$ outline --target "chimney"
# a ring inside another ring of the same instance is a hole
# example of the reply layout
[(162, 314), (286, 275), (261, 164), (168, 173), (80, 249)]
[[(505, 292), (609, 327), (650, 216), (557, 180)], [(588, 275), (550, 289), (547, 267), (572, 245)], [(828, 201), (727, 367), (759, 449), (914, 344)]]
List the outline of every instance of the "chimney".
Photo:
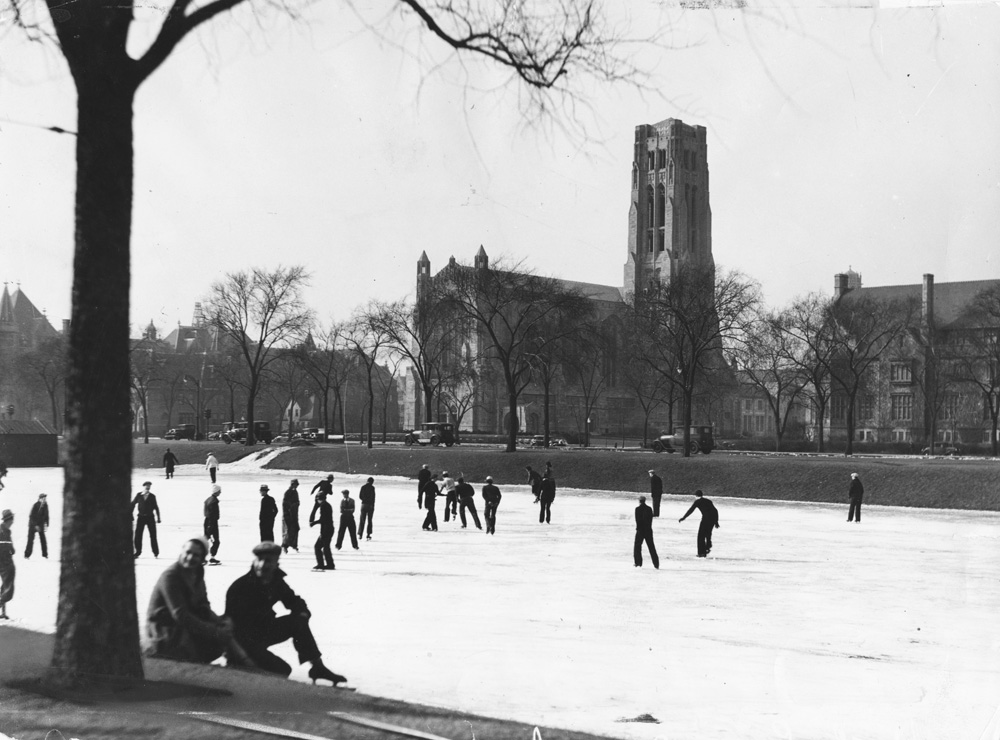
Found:
[(834, 300), (838, 300), (849, 290), (848, 285), (848, 275), (843, 273), (835, 274)]
[(922, 301), (922, 323), (927, 327), (933, 327), (934, 315), (934, 274), (923, 274)]

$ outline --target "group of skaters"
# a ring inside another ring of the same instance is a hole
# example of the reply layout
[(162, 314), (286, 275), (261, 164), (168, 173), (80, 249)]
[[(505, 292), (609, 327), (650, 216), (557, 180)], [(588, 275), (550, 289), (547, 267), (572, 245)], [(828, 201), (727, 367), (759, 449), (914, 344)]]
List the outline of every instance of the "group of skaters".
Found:
[[(436, 500), (439, 495), (445, 495), (444, 522), (461, 520), (461, 528), (467, 528), (469, 515), (477, 529), (483, 529), (475, 503), (475, 490), (461, 475), (455, 480), (447, 470), (438, 475), (431, 472), (426, 463), (417, 474), (418, 486), (417, 499), (418, 509), (427, 510), (422, 527), (424, 531), (439, 531), (436, 510)], [(494, 485), (492, 476), (487, 476), (482, 491), (487, 534), (495, 535), (496, 513), (502, 497), (500, 490)]]

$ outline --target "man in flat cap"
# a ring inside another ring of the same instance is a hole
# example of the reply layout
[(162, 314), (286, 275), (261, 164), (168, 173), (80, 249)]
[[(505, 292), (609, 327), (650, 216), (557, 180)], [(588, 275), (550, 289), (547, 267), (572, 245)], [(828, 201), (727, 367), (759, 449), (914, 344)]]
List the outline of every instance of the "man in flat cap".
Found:
[(658, 476), (654, 470), (649, 470), (650, 482), (650, 491), (652, 499), (652, 517), (660, 517), (660, 505), (663, 492), (663, 484), (662, 479)]
[(860, 523), (861, 519), (861, 510), (864, 488), (859, 476), (857, 473), (852, 473), (849, 490), (849, 512), (847, 521), (850, 522), (854, 521)]
[(46, 493), (40, 493), (37, 501), (33, 504), (28, 517), (28, 534), (26, 547), (24, 555), (25, 559), (29, 559), (33, 552), (33, 547), (36, 534), (38, 535), (42, 557), (47, 559), (48, 553), (46, 530), (50, 522)]
[(361, 505), (361, 512), (358, 527), (358, 532), (359, 536), (364, 532), (367, 524), (367, 529), (366, 540), (371, 540), (373, 528), (373, 519), (376, 495), (373, 477), (368, 477), (366, 483), (360, 488), (359, 497)]
[[(254, 559), (248, 572), (233, 582), (226, 594), (226, 615), (233, 621), (235, 636), (258, 668), (288, 677), (293, 669), (286, 662), (267, 649), (272, 646), (292, 639), (300, 663), (312, 663), (308, 673), (314, 684), (318, 680), (330, 681), (334, 685), (347, 681), (345, 677), (335, 673), (325, 666), (309, 624), (311, 614), (305, 601), (294, 592), (284, 579), (286, 575), (279, 567), (281, 546), (273, 542), (261, 542), (253, 550)], [(273, 607), (279, 601), (290, 613), (276, 617)]]
[(14, 513), (9, 509), (5, 509), (0, 516), (0, 619), (8, 619), (6, 604), (13, 598), (16, 570), (13, 560), (13, 556), (15, 551), (12, 539), (11, 527), (14, 519)]
[(350, 533), (352, 545), (355, 550), (359, 549), (357, 538), (357, 528), (354, 514), (355, 510), (355, 502), (350, 496), (350, 491), (347, 489), (342, 489), (342, 499), (340, 503), (340, 521), (335, 549), (339, 551), (342, 547), (345, 531)]
[(643, 563), (642, 552), (642, 545), (646, 544), (654, 568), (659, 569), (659, 561), (653, 538), (652, 522), (654, 515), (651, 509), (646, 503), (646, 496), (640, 496), (638, 505), (635, 510), (636, 531), (634, 541), (634, 567), (642, 567)]
[(496, 518), (496, 513), (502, 497), (500, 490), (494, 485), (492, 476), (487, 476), (485, 480), (485, 484), (482, 489), (482, 495), (485, 501), (484, 508), (484, 517), (486, 521), (486, 532), (489, 534), (495, 534)]
[(274, 542), (274, 523), (278, 513), (277, 505), (273, 497), (269, 496), (269, 486), (262, 484), (260, 488), (261, 501), (259, 515), (259, 530), (261, 541)]
[(298, 490), (299, 483), (298, 479), (292, 479), (288, 488), (284, 494), (282, 505), (282, 545), (285, 553), (290, 548), (298, 552), (298, 540), (300, 528), (299, 521), (299, 514), (300, 502)]
[(217, 565), (221, 562), (216, 558), (220, 545), (219, 523), (220, 515), (219, 498), (221, 494), (221, 486), (213, 483), (210, 496), (205, 500), (203, 508), (204, 518), (204, 537), (211, 543), (208, 565)]
[(134, 557), (138, 558), (142, 551), (144, 530), (148, 528), (150, 544), (154, 557), (158, 557), (159, 550), (157, 536), (156, 524), (161, 521), (160, 514), (155, 494), (151, 493), (151, 482), (147, 481), (142, 484), (143, 490), (136, 494), (132, 502), (132, 510), (137, 512), (134, 539)]

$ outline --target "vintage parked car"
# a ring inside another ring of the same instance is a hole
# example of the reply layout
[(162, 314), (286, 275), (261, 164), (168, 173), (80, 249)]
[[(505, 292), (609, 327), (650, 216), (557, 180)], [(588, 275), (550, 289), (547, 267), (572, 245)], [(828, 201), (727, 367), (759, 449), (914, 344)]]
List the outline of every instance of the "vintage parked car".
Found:
[(455, 444), (454, 425), (450, 423), (434, 422), (422, 423), (420, 430), (414, 430), (406, 434), (403, 441), (407, 445), (417, 444), (437, 446), (444, 443), (448, 448)]
[[(535, 435), (528, 441), (528, 446), (533, 447), (545, 447), (545, 439), (544, 435)], [(549, 441), (549, 447), (569, 446), (566, 440), (558, 437), (550, 436)]]
[[(953, 456), (962, 454), (962, 450), (958, 445), (950, 443), (939, 443), (935, 445), (934, 454), (939, 455)], [(922, 449), (922, 454), (927, 455), (931, 454), (931, 448), (928, 446)]]
[(194, 440), (196, 435), (196, 429), (194, 424), (182, 424), (170, 429), (164, 434), (164, 439), (171, 440), (184, 440), (182, 439)]
[[(226, 444), (233, 442), (244, 442), (247, 435), (248, 426), (247, 422), (225, 422), (221, 438)], [(271, 444), (273, 437), (269, 422), (259, 421), (254, 421), (254, 438), (257, 443)]]
[[(712, 426), (690, 426), (690, 455), (699, 453), (708, 454), (715, 448)], [(683, 449), (684, 441), (684, 427), (676, 427), (673, 434), (664, 433), (651, 444), (653, 451), (659, 453), (664, 451), (671, 453)]]

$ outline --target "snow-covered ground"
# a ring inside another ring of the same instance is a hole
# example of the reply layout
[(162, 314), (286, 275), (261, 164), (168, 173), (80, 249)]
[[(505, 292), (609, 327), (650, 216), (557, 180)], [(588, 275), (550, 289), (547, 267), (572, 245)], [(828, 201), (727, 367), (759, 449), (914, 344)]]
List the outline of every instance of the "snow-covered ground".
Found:
[[(809, 505), (715, 498), (722, 521), (709, 559), (695, 558), (696, 515), (679, 524), (690, 500), (666, 497), (654, 531), (662, 568), (632, 567), (634, 496), (561, 492), (554, 503), (552, 525), (539, 525), (532, 497), (523, 486), (504, 486), (496, 536), (443, 521), (443, 501), (439, 501), (439, 533), (423, 532), (412, 481), (378, 479), (374, 539), (335, 553), (336, 572), (311, 573), (316, 530), (307, 528), (311, 488), (321, 474), (299, 473), (303, 495), (301, 552), (281, 558), (290, 583), (312, 605), (314, 630), (331, 666), (367, 693), (626, 738), (857, 738), (1000, 739), (1000, 515), (985, 513), (865, 507), (862, 524), (847, 524), (845, 505)], [(12, 469), (0, 505), (16, 511), (17, 593), (9, 608), (19, 624), (53, 632), (57, 594), (62, 475), (58, 469)], [(207, 571), (211, 602), (221, 612), (227, 586), (247, 569), (257, 537), (258, 485), (267, 481), (278, 502), (292, 475), (258, 470), (259, 460), (221, 466), (222, 564)], [(140, 614), (144, 615), (151, 586), (188, 536), (199, 534), (209, 480), (200, 466), (181, 466), (172, 481), (151, 475), (162, 512), (159, 560), (147, 547), (136, 563)], [(40, 491), (48, 492), (55, 525), (51, 531), (52, 560), (22, 558), (28, 509)], [(355, 500), (363, 477), (338, 475), (334, 490), (349, 486)], [(647, 713), (660, 724), (620, 722)], [(148, 474), (140, 470), (134, 479), (135, 492)], [(278, 650), (294, 664), (290, 645)]]

